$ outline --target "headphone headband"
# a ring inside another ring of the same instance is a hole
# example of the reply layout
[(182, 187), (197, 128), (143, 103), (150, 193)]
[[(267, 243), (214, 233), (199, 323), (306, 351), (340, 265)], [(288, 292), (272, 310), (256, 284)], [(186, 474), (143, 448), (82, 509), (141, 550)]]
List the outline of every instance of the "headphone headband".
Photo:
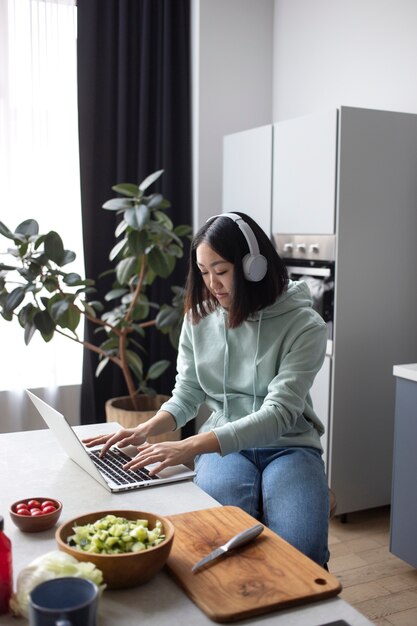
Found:
[(257, 282), (263, 279), (267, 271), (267, 261), (265, 257), (260, 254), (258, 242), (254, 233), (248, 223), (239, 215), (235, 213), (224, 213), (210, 217), (207, 222), (211, 221), (219, 217), (227, 217), (235, 222), (243, 234), (247, 242), (249, 250), (249, 254), (245, 255), (242, 260), (244, 275), (246, 279), (253, 282)]

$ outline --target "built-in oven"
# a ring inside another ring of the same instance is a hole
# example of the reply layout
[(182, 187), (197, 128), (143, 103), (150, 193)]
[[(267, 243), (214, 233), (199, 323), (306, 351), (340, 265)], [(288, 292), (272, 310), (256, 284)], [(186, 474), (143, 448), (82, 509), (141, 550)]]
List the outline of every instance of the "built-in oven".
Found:
[(328, 350), (332, 349), (334, 312), (335, 257), (335, 235), (328, 235), (274, 234), (274, 239), (277, 250), (286, 265), (290, 279), (303, 280), (308, 284), (313, 298), (313, 307), (323, 318), (327, 324), (329, 345)]

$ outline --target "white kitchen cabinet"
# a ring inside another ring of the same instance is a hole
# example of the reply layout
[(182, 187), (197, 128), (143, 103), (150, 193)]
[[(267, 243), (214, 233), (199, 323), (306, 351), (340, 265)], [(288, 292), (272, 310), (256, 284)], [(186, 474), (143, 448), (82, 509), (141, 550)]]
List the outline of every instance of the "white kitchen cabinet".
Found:
[[(339, 514), (390, 504), (394, 418), (394, 386), (391, 375), (393, 363), (414, 362), (417, 343), (417, 292), (415, 275), (417, 264), (417, 115), (404, 113), (347, 107), (338, 110), (273, 124), (271, 234), (317, 235), (333, 233), (335, 242), (334, 273), (334, 298), (332, 354), (317, 377), (311, 392), (314, 404), (324, 422), (328, 414), (326, 447), (329, 485), (336, 494)], [(254, 181), (249, 172), (247, 178)]]
[(336, 158), (337, 154), (337, 109), (299, 118), (287, 120), (274, 124), (273, 147), (273, 185), (272, 208), (272, 233), (334, 234), (335, 229)]
[(224, 137), (223, 150), (223, 191), (222, 212), (242, 212), (252, 216), (267, 234), (271, 233), (272, 154), (272, 126), (268, 125)]

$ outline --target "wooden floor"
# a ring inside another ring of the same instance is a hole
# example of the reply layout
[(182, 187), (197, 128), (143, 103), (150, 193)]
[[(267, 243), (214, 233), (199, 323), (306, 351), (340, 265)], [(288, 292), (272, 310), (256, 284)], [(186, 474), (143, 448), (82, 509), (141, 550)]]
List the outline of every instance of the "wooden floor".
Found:
[(331, 554), (329, 565), (329, 571), (340, 580), (343, 586), (340, 597), (353, 606), (377, 626), (417, 626), (417, 570), (389, 552), (389, 506), (376, 509), (348, 514), (346, 523), (342, 523), (341, 518), (335, 517), (330, 521), (329, 546)]

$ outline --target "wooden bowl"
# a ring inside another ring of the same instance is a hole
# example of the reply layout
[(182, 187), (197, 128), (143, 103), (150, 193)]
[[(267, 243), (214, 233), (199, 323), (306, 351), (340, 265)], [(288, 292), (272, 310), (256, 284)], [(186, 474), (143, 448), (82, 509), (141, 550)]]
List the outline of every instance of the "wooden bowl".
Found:
[[(92, 562), (103, 574), (104, 582), (109, 589), (117, 589), (133, 587), (147, 582), (160, 571), (167, 561), (174, 540), (174, 526), (167, 518), (152, 513), (133, 510), (109, 510), (90, 513), (74, 518), (63, 524), (57, 530), (55, 536), (59, 549), (71, 555), (80, 561)], [(158, 545), (136, 553), (106, 554), (98, 554), (87, 552), (83, 552), (67, 544), (67, 538), (74, 534), (73, 527), (93, 523), (105, 516), (110, 514), (130, 520), (145, 519), (149, 520), (149, 528), (154, 528), (157, 520), (161, 520), (166, 539)]]
[[(47, 530), (53, 527), (57, 522), (62, 512), (62, 503), (54, 498), (39, 497), (35, 498), (31, 498), (21, 499), (13, 503), (9, 508), (9, 513), (12, 520), (19, 529), (24, 532), (39, 532)], [(22, 515), (17, 512), (17, 505), (24, 503), (27, 504), (32, 500), (36, 500), (41, 504), (46, 501), (51, 501), (55, 507), (55, 511), (37, 516)]]

